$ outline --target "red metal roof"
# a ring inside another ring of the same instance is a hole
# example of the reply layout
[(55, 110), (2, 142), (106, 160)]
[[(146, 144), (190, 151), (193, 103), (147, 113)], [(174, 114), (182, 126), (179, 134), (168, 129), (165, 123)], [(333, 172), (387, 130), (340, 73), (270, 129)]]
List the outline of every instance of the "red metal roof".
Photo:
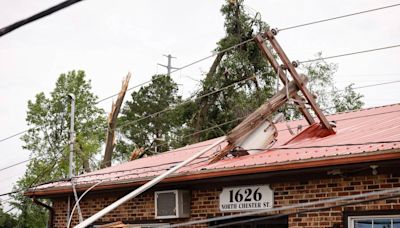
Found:
[[(278, 135), (276, 143), (269, 149), (256, 154), (233, 158), (227, 158), (213, 164), (208, 164), (209, 158), (225, 146), (225, 143), (212, 149), (202, 156), (172, 175), (171, 179), (181, 177), (183, 181), (192, 178), (203, 178), (208, 175), (214, 177), (226, 175), (225, 170), (239, 174), (254, 168), (258, 170), (271, 170), (278, 165), (301, 163), (310, 163), (314, 161), (330, 161), (334, 159), (347, 158), (339, 161), (344, 163), (349, 157), (366, 156), (371, 156), (375, 154), (391, 153), (400, 149), (400, 104), (386, 106), (341, 113), (327, 116), (328, 120), (336, 122), (336, 134), (321, 138), (313, 133), (318, 126), (307, 126), (306, 120), (300, 120), (277, 124)], [(160, 154), (124, 163), (78, 176), (75, 179), (78, 187), (89, 186), (100, 181), (107, 185), (141, 182), (151, 179), (172, 167), (197, 152), (216, 141), (218, 139), (212, 139)], [(57, 189), (71, 189), (69, 181), (61, 181), (43, 185), (27, 191), (28, 196), (38, 193), (45, 195), (49, 191)], [(293, 136), (289, 133), (287, 124), (295, 131), (300, 124), (303, 130), (297, 136)], [(286, 166), (281, 166), (281, 171)], [(400, 153), (397, 153), (399, 159)]]

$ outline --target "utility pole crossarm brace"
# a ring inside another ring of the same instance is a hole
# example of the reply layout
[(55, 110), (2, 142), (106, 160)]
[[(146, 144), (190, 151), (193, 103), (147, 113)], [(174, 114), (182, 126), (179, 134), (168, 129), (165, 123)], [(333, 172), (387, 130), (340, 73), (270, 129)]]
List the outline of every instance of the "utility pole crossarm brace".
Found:
[(289, 72), (301, 91), (309, 104), (315, 113), (324, 128), (330, 130), (334, 133), (334, 131), (332, 127), (327, 119), (319, 107), (310, 91), (306, 88), (301, 80), (299, 75), (295, 68), (295, 66), (291, 63), (289, 59), (275, 38), (276, 33), (277, 35), (277, 30), (273, 30), (274, 34), (270, 29), (263, 34), (263, 38), (269, 39), (268, 40), (273, 48), (274, 49), (281, 60), (283, 64)]
[[(284, 86), (287, 86), (287, 81), (288, 83), (287, 77), (283, 71), (278, 69), (280, 68), (280, 67), (278, 63), (274, 57), (272, 53), (264, 43), (264, 38), (260, 35), (255, 36), (255, 41), (260, 49), (265, 58), (268, 60), (275, 71), (278, 75)], [(314, 119), (306, 108), (304, 103), (299, 102), (298, 104), (301, 112), (307, 121), (309, 125), (315, 123)], [(296, 93), (292, 95), (295, 100), (301, 100), (302, 98)]]

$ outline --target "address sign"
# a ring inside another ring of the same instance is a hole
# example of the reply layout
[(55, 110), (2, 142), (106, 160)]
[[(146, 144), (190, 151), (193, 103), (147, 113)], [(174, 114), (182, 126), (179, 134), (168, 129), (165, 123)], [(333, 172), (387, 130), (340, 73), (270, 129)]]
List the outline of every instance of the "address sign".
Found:
[(272, 208), (274, 201), (274, 194), (269, 185), (257, 185), (255, 186), (242, 186), (238, 187), (224, 188), (220, 195), (220, 211), (245, 211), (263, 209)]

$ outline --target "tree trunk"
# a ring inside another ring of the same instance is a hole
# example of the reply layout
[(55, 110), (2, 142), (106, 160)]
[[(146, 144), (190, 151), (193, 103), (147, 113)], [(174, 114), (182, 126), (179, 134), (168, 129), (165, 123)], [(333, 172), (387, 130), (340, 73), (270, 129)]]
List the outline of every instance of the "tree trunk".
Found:
[(108, 117), (108, 127), (106, 141), (106, 147), (105, 149), (103, 161), (101, 163), (101, 168), (103, 168), (111, 166), (111, 162), (113, 150), (115, 145), (115, 135), (116, 123), (117, 119), (124, 97), (126, 93), (131, 75), (131, 73), (128, 73), (128, 74), (122, 83), (122, 87), (117, 99), (115, 103), (113, 101), (111, 111)]
[[(207, 113), (211, 103), (213, 103), (218, 95), (218, 93), (217, 93), (210, 96), (207, 96), (200, 99), (199, 104), (200, 109), (199, 110), (196, 114), (194, 118), (195, 124), (194, 122), (194, 126), (195, 132), (202, 130), (202, 126), (203, 127), (206, 120)], [(216, 72), (217, 68), (221, 61), (223, 57), (225, 52), (223, 53), (219, 53), (216, 57), (208, 73), (207, 74), (205, 81), (213, 81), (213, 78)], [(200, 140), (200, 133), (193, 135), (193, 141), (195, 142), (199, 142)], [(205, 94), (211, 92), (209, 88), (203, 88), (203, 94)]]

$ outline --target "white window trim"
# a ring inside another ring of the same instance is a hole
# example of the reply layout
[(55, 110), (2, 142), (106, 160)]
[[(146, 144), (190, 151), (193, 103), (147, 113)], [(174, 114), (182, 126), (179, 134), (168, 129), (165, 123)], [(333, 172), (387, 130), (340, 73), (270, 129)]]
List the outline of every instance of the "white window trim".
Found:
[[(154, 192), (155, 196), (155, 218), (158, 219), (167, 219), (178, 218), (179, 212), (180, 214), (178, 203), (178, 190), (166, 190), (162, 191), (158, 191)], [(158, 209), (157, 198), (159, 193), (174, 193), (175, 195), (175, 215), (158, 216)]]
[(400, 217), (400, 215), (365, 215), (361, 216), (349, 216), (348, 219), (348, 228), (354, 228), (354, 221), (366, 219), (399, 219)]

